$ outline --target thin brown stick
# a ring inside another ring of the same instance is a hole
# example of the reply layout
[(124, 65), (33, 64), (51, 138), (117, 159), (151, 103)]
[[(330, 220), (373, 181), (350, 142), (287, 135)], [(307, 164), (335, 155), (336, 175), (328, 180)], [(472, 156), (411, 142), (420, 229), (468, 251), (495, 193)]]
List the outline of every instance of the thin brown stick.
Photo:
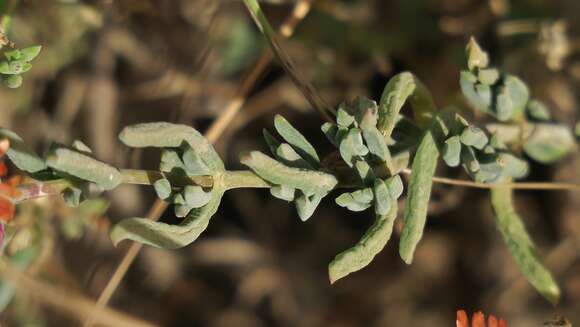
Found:
[[(213, 144), (237, 114), (243, 105), (249, 93), (258, 79), (273, 59), (272, 51), (267, 49), (260, 57), (257, 63), (246, 76), (237, 91), (233, 99), (231, 99), (225, 110), (208, 129), (206, 133), (206, 138)], [(293, 33), (298, 23), (306, 16), (310, 9), (312, 0), (300, 0), (295, 6), (291, 14), (279, 28), (279, 34), (285, 38), (289, 38)]]
[[(538, 182), (528, 182), (506, 183), (489, 184), (449, 178), (435, 176), (433, 179), (434, 182), (444, 184), (483, 189), (489, 189), (505, 187), (508, 188), (524, 190), (561, 190), (580, 191), (580, 184), (566, 183)], [(409, 175), (413, 172), (409, 169), (405, 169), (401, 171), (405, 174)]]
[[(267, 50), (261, 56), (257, 64), (246, 76), (237, 92), (235, 97), (231, 100), (225, 111), (209, 128), (205, 134), (205, 136), (213, 145), (239, 111), (244, 103), (247, 96), (260, 76), (273, 58), (271, 51)], [(142, 248), (142, 244), (138, 243), (133, 243), (127, 252), (103, 291), (100, 296), (91, 314), (83, 326), (89, 327), (93, 326), (96, 317), (106, 306), (131, 264)], [(296, 26), (306, 15), (310, 8), (311, 0), (301, 0), (296, 4), (294, 9), (290, 16), (280, 27), (280, 32), (283, 37), (291, 37)], [(167, 207), (167, 203), (157, 200), (149, 213), (158, 213), (153, 210), (158, 207), (160, 216)]]
[[(3, 260), (0, 275), (4, 280), (12, 281), (19, 293), (25, 293), (30, 296), (46, 305), (56, 308), (73, 316), (80, 321), (90, 315), (96, 304), (80, 294), (76, 294), (71, 292), (64, 292), (56, 287), (37, 280), (25, 273), (19, 271), (13, 267), (7, 262)], [(101, 312), (96, 318), (95, 322), (107, 326), (126, 327), (148, 327), (157, 325), (151, 323), (115, 310), (107, 308), (102, 308)]]
[[(83, 325), (86, 326), (93, 326), (93, 325), (106, 308), (106, 306), (109, 301), (131, 265), (142, 248), (144, 244), (133, 242), (117, 267), (115, 271), (100, 295), (91, 313)], [(156, 201), (149, 211), (147, 215), (148, 218), (155, 221), (159, 219), (167, 207), (169, 203), (158, 200)]]

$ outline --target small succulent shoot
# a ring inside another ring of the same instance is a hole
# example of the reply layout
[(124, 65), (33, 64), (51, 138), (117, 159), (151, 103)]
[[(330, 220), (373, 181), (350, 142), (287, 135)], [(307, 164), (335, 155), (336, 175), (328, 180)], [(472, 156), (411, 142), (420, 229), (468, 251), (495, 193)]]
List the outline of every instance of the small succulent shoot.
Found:
[(31, 62), (38, 56), (42, 47), (37, 45), (21, 49), (16, 49), (4, 52), (6, 60), (0, 61), (0, 74), (3, 74), (2, 78), (4, 85), (10, 88), (17, 88), (21, 86), (23, 81), (22, 74), (28, 71), (32, 68)]
[[(462, 147), (460, 160), (465, 168), (476, 181), (487, 183), (509, 182), (527, 176), (529, 169), (529, 163), (514, 154), (510, 149), (521, 149), (534, 160), (544, 163), (553, 163), (578, 148), (570, 128), (556, 123), (550, 123), (551, 117), (549, 110), (542, 102), (530, 98), (529, 88), (518, 78), (510, 74), (490, 72), (488, 55), (472, 38), (467, 48), (468, 70), (461, 72), (460, 84), (463, 94), (471, 105), (476, 109), (491, 115), (504, 124), (489, 124), (487, 128), (492, 134), (488, 141), (481, 129), (475, 133), (467, 128), (461, 134)], [(513, 205), (513, 191), (508, 188), (493, 188), (491, 192), (491, 202), (495, 212), (497, 227), (520, 269), (529, 282), (547, 299), (554, 303), (558, 301), (560, 294), (559, 287), (536, 253), (531, 238)], [(444, 160), (450, 166), (456, 166), (457, 161), (452, 150), (448, 138), (444, 147)]]

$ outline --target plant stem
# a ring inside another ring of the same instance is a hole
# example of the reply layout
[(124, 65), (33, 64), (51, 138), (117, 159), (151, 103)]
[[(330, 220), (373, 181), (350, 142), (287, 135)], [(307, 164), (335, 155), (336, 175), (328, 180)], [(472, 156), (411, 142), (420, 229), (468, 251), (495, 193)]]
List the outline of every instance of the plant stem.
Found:
[[(436, 183), (483, 189), (506, 188), (524, 190), (559, 190), (580, 191), (580, 185), (572, 183), (551, 183), (533, 182), (488, 184), (435, 176), (432, 181)], [(16, 195), (12, 199), (15, 203), (19, 203), (37, 198), (58, 195), (64, 190), (71, 185), (70, 182), (64, 179), (49, 181), (33, 181), (18, 185)], [(220, 177), (220, 181), (226, 189), (247, 188), (269, 188), (273, 185), (258, 176), (250, 170), (243, 171), (226, 171)], [(124, 184), (145, 185), (151, 185), (157, 180), (163, 178), (173, 179), (163, 172), (149, 170), (121, 169)], [(197, 185), (208, 188), (213, 187), (214, 179), (212, 176), (194, 176), (185, 181), (181, 180), (175, 181), (179, 185)], [(359, 186), (352, 182), (353, 178), (345, 178), (342, 176), (339, 180), (343, 181), (336, 187), (341, 188), (351, 188)], [(406, 174), (411, 174), (411, 169), (405, 169), (400, 172)]]

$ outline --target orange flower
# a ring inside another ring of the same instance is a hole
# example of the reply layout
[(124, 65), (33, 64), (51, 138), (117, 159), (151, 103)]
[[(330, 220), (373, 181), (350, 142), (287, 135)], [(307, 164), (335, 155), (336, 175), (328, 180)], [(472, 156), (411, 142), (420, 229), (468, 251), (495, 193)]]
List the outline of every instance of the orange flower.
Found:
[[(495, 316), (491, 315), (488, 317), (487, 326), (485, 320), (485, 315), (480, 311), (473, 314), (471, 323), (471, 327), (507, 327), (507, 322), (503, 319), (498, 320)], [(457, 313), (456, 323), (456, 327), (470, 327), (469, 322), (468, 316), (464, 310), (458, 310)]]

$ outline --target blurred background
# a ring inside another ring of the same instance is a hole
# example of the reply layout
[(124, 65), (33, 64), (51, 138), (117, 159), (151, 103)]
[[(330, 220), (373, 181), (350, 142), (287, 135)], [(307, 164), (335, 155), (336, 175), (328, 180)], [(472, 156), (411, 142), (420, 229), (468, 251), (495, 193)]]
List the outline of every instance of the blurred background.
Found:
[[(487, 191), (435, 185), (426, 231), (412, 266), (406, 266), (398, 256), (398, 236), (401, 226), (396, 224), (394, 237), (370, 266), (330, 286), (326, 267), (336, 254), (355, 243), (374, 219), (369, 212), (354, 214), (335, 205), (329, 196), (307, 223), (300, 222), (293, 206), (271, 197), (267, 191), (247, 189), (228, 192), (205, 233), (194, 244), (174, 252), (144, 247), (113, 294), (109, 307), (120, 313), (156, 325), (179, 326), (455, 326), (455, 310), (482, 311), (503, 317), (513, 326), (539, 326), (559, 314), (580, 325), (580, 194), (566, 191), (517, 191), (516, 204), (543, 257), (563, 289), (563, 299), (556, 308), (543, 299), (524, 281), (494, 225)], [(0, 125), (16, 131), (41, 154), (52, 140), (68, 144), (77, 138), (87, 143), (99, 159), (124, 168), (156, 169), (159, 162), (157, 150), (133, 151), (121, 145), (116, 136), (124, 125), (162, 120), (188, 124), (203, 132), (223, 113), (267, 46), (240, 0), (93, 0), (17, 0), (8, 37), (18, 48), (40, 43), (44, 48), (18, 90), (0, 87)], [(580, 117), (580, 2), (573, 0), (341, 0), (316, 0), (303, 20), (298, 22), (294, 36), (283, 43), (303, 79), (310, 81), (331, 106), (361, 94), (377, 100), (390, 76), (405, 70), (413, 71), (429, 87), (438, 105), (463, 107), (474, 120), (486, 119), (470, 111), (459, 90), (459, 71), (465, 67), (464, 47), (471, 34), (489, 51), (493, 63), (526, 80), (535, 96), (548, 104), (555, 119), (572, 126)], [(66, 207), (60, 198), (46, 198), (21, 204), (12, 223), (18, 231), (4, 253), (4, 257), (32, 247), (34, 253), (11, 258), (12, 265), (21, 267), (41, 285), (50, 286), (58, 305), (44, 301), (34, 283), (0, 288), (1, 326), (79, 326), (85, 318), (68, 297), (58, 298), (58, 294), (73, 294), (95, 302), (130, 246), (113, 247), (107, 233), (110, 226), (125, 217), (144, 216), (156, 198), (151, 187), (123, 186), (77, 208)], [(274, 114), (283, 114), (325, 154), (332, 150), (319, 128), (324, 119), (306, 102), (275, 58), (253, 84), (239, 113), (226, 127), (214, 145), (230, 169), (239, 169), (238, 152), (251, 149), (267, 150), (261, 136), (262, 128), (271, 128)], [(553, 166), (533, 165), (528, 180), (579, 182), (580, 157), (576, 154)], [(296, 0), (262, 0), (266, 14), (275, 27), (281, 25), (292, 12)], [(438, 175), (467, 179), (462, 170), (439, 166)], [(166, 222), (179, 222), (168, 209), (161, 219)]]

